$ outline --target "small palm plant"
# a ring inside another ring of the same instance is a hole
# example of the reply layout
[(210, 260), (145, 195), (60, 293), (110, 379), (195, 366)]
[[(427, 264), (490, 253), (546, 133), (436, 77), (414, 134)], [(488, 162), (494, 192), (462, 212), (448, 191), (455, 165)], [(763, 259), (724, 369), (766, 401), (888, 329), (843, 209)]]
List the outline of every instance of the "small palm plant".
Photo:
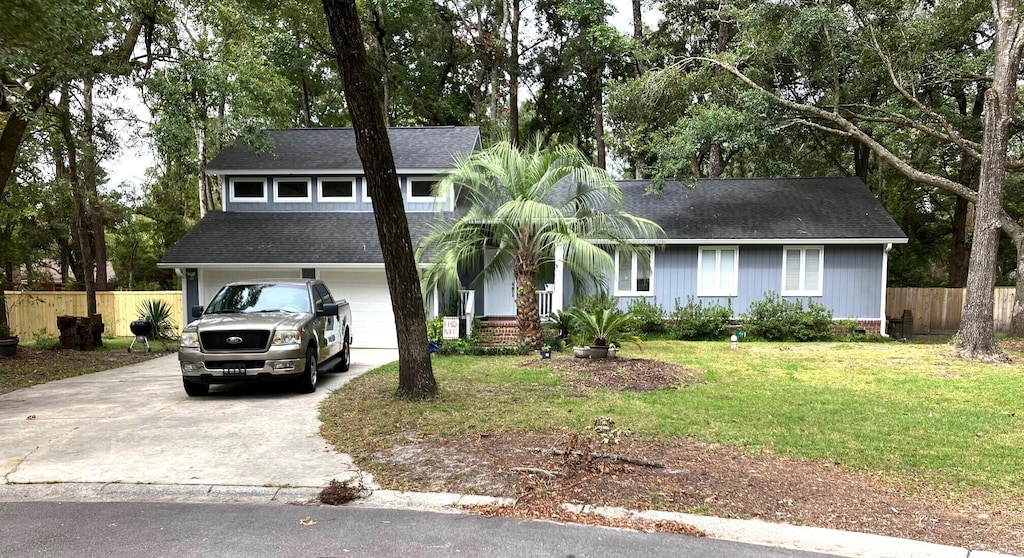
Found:
[(600, 308), (590, 313), (577, 308), (572, 308), (566, 311), (572, 316), (574, 325), (585, 336), (594, 340), (593, 345), (597, 347), (607, 347), (610, 343), (620, 344), (624, 341), (630, 342), (641, 348), (644, 342), (637, 336), (626, 330), (632, 319), (630, 314), (621, 312), (615, 309)]
[(151, 322), (153, 326), (152, 338), (166, 341), (176, 337), (177, 327), (171, 316), (171, 306), (162, 300), (154, 299), (148, 299), (141, 302), (137, 308), (138, 316), (140, 320)]

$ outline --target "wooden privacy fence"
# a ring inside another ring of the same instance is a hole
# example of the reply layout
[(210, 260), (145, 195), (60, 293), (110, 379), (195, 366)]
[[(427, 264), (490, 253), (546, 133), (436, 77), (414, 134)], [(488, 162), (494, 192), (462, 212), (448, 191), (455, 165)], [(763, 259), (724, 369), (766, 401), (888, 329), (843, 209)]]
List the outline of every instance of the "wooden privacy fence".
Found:
[[(48, 336), (58, 336), (57, 317), (65, 315), (85, 316), (87, 308), (85, 292), (70, 291), (56, 292), (22, 291), (5, 291), (10, 324), (13, 332), (24, 340), (31, 340), (35, 334), (45, 327)], [(181, 329), (182, 296), (180, 291), (108, 291), (97, 293), (97, 312), (103, 316), (106, 336), (132, 336), (128, 325), (138, 318), (138, 308), (144, 300), (161, 300), (170, 306), (170, 316), (179, 333)]]
[[(953, 334), (959, 329), (964, 303), (965, 288), (888, 288), (886, 295), (886, 315), (891, 318), (899, 318), (906, 309), (912, 312), (914, 321), (913, 334)], [(1014, 297), (1014, 287), (997, 287), (995, 291), (994, 314), (994, 325), (997, 332), (1008, 332), (1009, 328)]]

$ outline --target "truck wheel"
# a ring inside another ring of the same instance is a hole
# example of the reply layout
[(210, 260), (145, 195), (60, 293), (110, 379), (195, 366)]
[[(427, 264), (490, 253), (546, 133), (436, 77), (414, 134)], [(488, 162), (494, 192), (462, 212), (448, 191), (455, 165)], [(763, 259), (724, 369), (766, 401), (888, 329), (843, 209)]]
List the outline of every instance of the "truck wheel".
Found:
[(315, 391), (318, 378), (317, 353), (315, 347), (311, 346), (307, 349), (306, 358), (306, 363), (304, 371), (298, 382), (297, 390), (302, 393), (311, 393)]
[(201, 396), (206, 396), (209, 392), (210, 384), (205, 384), (193, 382), (183, 378), (183, 383), (184, 389), (188, 396), (192, 397)]
[(346, 372), (350, 369), (351, 361), (351, 354), (350, 347), (347, 335), (346, 336), (341, 353), (340, 361), (337, 366), (337, 370), (341, 372)]

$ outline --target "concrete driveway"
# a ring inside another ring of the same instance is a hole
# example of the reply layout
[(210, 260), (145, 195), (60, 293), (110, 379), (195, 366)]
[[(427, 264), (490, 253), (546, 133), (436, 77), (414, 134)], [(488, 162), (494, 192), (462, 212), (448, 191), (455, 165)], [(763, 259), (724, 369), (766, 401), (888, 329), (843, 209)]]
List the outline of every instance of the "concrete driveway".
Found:
[(319, 435), (318, 403), (332, 390), (372, 368), (397, 359), (397, 350), (353, 350), (353, 367), (348, 373), (322, 373), (316, 393), (296, 394), (283, 385), (215, 386), (208, 397), (190, 398), (184, 393), (175, 354), (134, 365), (31, 387), (0, 396), (0, 472), (6, 484), (71, 483), (135, 483), (165, 485), (225, 485), (263, 487), (324, 487), (332, 478), (343, 482), (357, 473), (350, 456), (335, 452)]

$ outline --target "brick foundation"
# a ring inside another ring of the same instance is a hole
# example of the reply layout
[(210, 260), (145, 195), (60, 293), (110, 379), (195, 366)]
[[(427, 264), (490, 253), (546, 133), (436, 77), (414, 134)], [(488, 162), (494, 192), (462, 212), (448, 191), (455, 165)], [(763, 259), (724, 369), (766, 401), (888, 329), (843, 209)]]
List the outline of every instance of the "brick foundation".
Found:
[(490, 318), (482, 321), (482, 325), (477, 331), (482, 346), (499, 347), (514, 347), (518, 345), (519, 333), (518, 323), (515, 319), (503, 318)]

